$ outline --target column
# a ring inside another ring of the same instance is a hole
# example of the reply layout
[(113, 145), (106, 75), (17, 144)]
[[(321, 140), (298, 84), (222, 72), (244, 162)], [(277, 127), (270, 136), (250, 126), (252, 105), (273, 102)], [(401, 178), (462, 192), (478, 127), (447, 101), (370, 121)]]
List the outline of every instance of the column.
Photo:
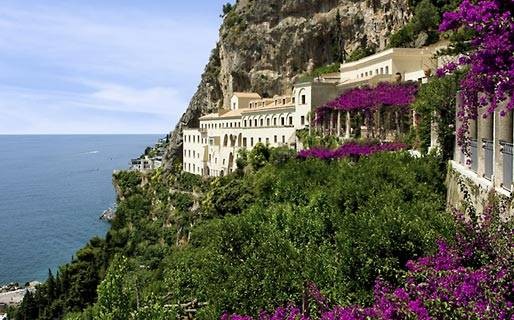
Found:
[(314, 124), (311, 119), (311, 113), (307, 114), (307, 120), (309, 124), (309, 135), (312, 135), (312, 128)]
[(439, 131), (439, 125), (438, 123), (439, 115), (437, 111), (434, 111), (432, 115), (431, 125), (430, 132), (430, 146), (429, 151), (440, 147), (439, 136), (438, 137)]
[(383, 140), (382, 131), (382, 124), (381, 113), (381, 109), (379, 109), (376, 111), (375, 118), (375, 126), (374, 133), (375, 131), (378, 139)]
[(459, 113), (460, 106), (462, 103), (462, 99), (459, 91), (456, 96), (456, 100), (455, 121), (455, 142), (454, 157), (454, 161), (460, 164), (464, 165), (466, 163), (465, 162), (462, 155), (462, 147), (458, 145), (457, 134), (457, 133), (460, 128), (462, 124), (458, 116), (458, 111)]
[(341, 110), (337, 110), (337, 131), (336, 133), (339, 138), (341, 135)]
[(329, 131), (328, 131), (330, 136), (331, 135), (333, 134), (334, 121), (334, 117), (333, 110), (331, 110), (330, 113)]
[(478, 164), (477, 172), (479, 176), (483, 177), (490, 178), (490, 171), (487, 175), (488, 168), (486, 166), (492, 166), (492, 160), (490, 156), (490, 148), (489, 141), (493, 141), (493, 115), (490, 115), (485, 118), (480, 114), (478, 116), (478, 134), (477, 138), (478, 146), (477, 150), (478, 156)]
[(350, 132), (351, 126), (351, 116), (349, 111), (347, 111), (346, 114), (346, 120), (345, 135), (345, 139), (350, 139), (350, 138), (351, 130)]
[(477, 126), (478, 121), (476, 120), (470, 119), (469, 122), (470, 144), (469, 157), (470, 155), (470, 163), (468, 167), (473, 170), (471, 171), (477, 172), (477, 164), (478, 160), (477, 153), (477, 137), (478, 133)]
[[(495, 119), (494, 128), (494, 140), (495, 156), (494, 179), (496, 187), (503, 186), (504, 179), (504, 164), (505, 156), (503, 152), (503, 147), (500, 142), (512, 143), (513, 139), (513, 121), (512, 112), (507, 112), (505, 116), (501, 116), (500, 112), (503, 108), (503, 105), (497, 108), (494, 115)], [(510, 190), (511, 186), (504, 186)]]

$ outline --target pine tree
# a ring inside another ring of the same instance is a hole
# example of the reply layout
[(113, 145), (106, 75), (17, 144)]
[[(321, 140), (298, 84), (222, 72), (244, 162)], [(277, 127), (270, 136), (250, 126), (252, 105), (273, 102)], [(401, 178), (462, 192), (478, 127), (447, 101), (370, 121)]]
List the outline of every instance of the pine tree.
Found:
[(56, 289), (56, 285), (54, 277), (51, 270), (49, 268), (48, 273), (48, 279), (46, 284), (47, 288), (47, 294), (48, 300), (52, 301), (55, 297)]
[(336, 62), (340, 62), (341, 63), (345, 61), (346, 60), (345, 41), (342, 29), (342, 19), (339, 10), (338, 10), (336, 14), (334, 30), (333, 45), (333, 52)]

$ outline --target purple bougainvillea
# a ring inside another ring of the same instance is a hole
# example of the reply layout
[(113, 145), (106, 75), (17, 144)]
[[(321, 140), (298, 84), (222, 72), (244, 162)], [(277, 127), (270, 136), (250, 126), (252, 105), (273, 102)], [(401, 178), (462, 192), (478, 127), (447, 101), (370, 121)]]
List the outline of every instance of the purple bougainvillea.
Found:
[[(319, 319), (323, 320), (414, 319), (425, 320), (434, 319), (475, 319), (508, 320), (514, 319), (514, 232), (511, 224), (502, 222), (493, 212), (492, 207), (487, 207), (480, 223), (474, 223), (457, 215), (459, 226), (454, 245), (442, 241), (438, 241), (438, 249), (436, 254), (407, 262), (407, 274), (402, 286), (394, 288), (381, 280), (377, 280), (374, 290), (375, 301), (371, 307), (352, 306), (346, 307), (336, 305), (329, 308), (329, 303), (314, 284), (309, 284), (306, 291), (318, 308), (316, 314), (302, 314), (301, 310), (293, 306), (277, 308), (272, 315), (262, 311), (258, 320), (302, 320)], [(253, 320), (253, 317), (223, 314), (221, 320)]]
[(349, 142), (336, 149), (313, 148), (300, 151), (297, 156), (304, 159), (309, 158), (316, 158), (324, 160), (341, 159), (341, 158), (352, 157), (368, 156), (376, 153), (402, 150), (408, 147), (404, 144), (400, 143), (363, 143)]
[(404, 109), (414, 102), (418, 87), (416, 83), (409, 82), (405, 83), (393, 83), (383, 82), (374, 87), (364, 86), (351, 89), (346, 92), (337, 98), (316, 109), (316, 120), (318, 123), (324, 120), (331, 110), (352, 111), (358, 111), (369, 112), (384, 107)]
[(514, 108), (514, 102), (512, 98), (514, 93), (514, 0), (463, 0), (456, 11), (445, 13), (439, 31), (450, 31), (465, 30), (473, 34), (470, 44), (472, 50), (461, 57), (457, 61), (449, 63), (437, 72), (438, 76), (443, 76), (456, 70), (460, 67), (468, 67), (469, 70), (461, 82), (461, 102), (458, 112), (458, 117), (461, 123), (457, 133), (457, 141), (467, 153), (469, 144), (469, 123), (480, 115), (484, 117), (490, 116), (496, 109), (503, 115)]

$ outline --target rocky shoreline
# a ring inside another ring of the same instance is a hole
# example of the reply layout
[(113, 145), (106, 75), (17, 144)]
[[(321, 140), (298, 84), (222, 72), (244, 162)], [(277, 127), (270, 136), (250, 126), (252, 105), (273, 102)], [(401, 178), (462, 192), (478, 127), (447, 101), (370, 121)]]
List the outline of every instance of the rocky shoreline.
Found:
[(9, 306), (17, 305), (22, 302), (25, 295), (28, 291), (35, 292), (38, 285), (42, 284), (37, 281), (27, 282), (24, 286), (20, 286), (18, 283), (11, 283), (4, 285), (0, 286), (0, 320), (3, 313), (4, 314)]
[(115, 207), (111, 207), (106, 210), (100, 215), (99, 219), (105, 221), (110, 222), (114, 219), (116, 215), (116, 211)]

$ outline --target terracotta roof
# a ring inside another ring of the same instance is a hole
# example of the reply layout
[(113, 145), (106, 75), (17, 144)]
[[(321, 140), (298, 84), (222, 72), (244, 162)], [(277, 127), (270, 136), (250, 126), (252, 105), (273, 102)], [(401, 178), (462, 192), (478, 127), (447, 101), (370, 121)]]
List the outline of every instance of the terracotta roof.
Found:
[(204, 116), (200, 117), (200, 120), (208, 120), (219, 119), (228, 118), (239, 117), (243, 111), (247, 110), (249, 109), (239, 109), (235, 110), (231, 110), (220, 114), (221, 113), (214, 113), (208, 114)]
[(218, 118), (219, 116), (219, 114), (217, 113), (211, 113), (206, 115), (205, 115), (199, 118), (200, 119), (209, 119)]
[(247, 109), (238, 109), (234, 110), (231, 110), (219, 116), (219, 118), (228, 118), (241, 116), (241, 112)]
[(238, 97), (239, 98), (247, 98), (260, 99), (261, 97), (258, 93), (248, 92), (234, 92), (233, 95)]
[(295, 107), (295, 105), (291, 103), (289, 103), (285, 105), (279, 105), (269, 104), (263, 107), (259, 107), (250, 109), (242, 109), (243, 113), (256, 113), (266, 111), (286, 109), (293, 108)]

